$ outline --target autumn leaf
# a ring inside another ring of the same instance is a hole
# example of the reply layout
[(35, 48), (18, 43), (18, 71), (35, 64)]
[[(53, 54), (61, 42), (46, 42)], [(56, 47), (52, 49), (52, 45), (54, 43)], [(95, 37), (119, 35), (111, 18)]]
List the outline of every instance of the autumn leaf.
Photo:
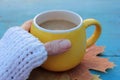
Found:
[(103, 80), (99, 78), (100, 75), (93, 75), (93, 79), (91, 80)]
[[(72, 79), (73, 80), (91, 80), (93, 77), (89, 70), (90, 70), (90, 69), (99, 71), (104, 72), (105, 72), (105, 70), (109, 68), (113, 68), (114, 66), (115, 65), (111, 62), (109, 62), (107, 58), (102, 58), (96, 55), (103, 53), (102, 52), (104, 51), (104, 47), (100, 47), (93, 45), (93, 46), (87, 49), (86, 52), (86, 56), (85, 54), (84, 58), (80, 64), (81, 65), (79, 65), (75, 68), (69, 72), (70, 76)], [(75, 75), (75, 74), (79, 74), (80, 75)]]
[(90, 48), (86, 49), (86, 53), (82, 61), (79, 65), (72, 69), (68, 71), (62, 72), (53, 72), (49, 71), (39, 68), (38, 68), (34, 70), (33, 71), (30, 76), (28, 80), (100, 80), (99, 76), (97, 75), (95, 75), (91, 74), (89, 70), (90, 70), (90, 69), (99, 71), (104, 72), (107, 70), (105, 69), (113, 68), (114, 66), (115, 65), (111, 62), (109, 62), (107, 58), (102, 58), (96, 55), (103, 53), (102, 52), (104, 51), (104, 47), (100, 47), (95, 45), (91, 46)]

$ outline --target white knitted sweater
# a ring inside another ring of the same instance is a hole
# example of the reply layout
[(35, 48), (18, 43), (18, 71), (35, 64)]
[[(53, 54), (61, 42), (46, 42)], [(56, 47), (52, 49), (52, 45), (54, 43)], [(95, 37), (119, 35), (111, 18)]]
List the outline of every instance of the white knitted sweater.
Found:
[(13, 27), (9, 29), (8, 30), (4, 35), (0, 41), (0, 80), (26, 80), (29, 76), (30, 72), (35, 68), (41, 65), (47, 58), (47, 53), (43, 44), (36, 38), (26, 31), (19, 27)]

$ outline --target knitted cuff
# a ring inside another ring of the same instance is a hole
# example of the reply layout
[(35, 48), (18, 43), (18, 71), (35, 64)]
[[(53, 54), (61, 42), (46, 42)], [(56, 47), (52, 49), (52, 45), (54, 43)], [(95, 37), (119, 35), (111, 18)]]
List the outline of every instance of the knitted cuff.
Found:
[(0, 63), (0, 80), (26, 80), (28, 77), (31, 71), (35, 68), (41, 65), (47, 58), (47, 53), (43, 44), (36, 38), (32, 35), (26, 31), (19, 27), (13, 27), (9, 29), (8, 30), (4, 35), (2, 39), (0, 41), (0, 60), (1, 58)]

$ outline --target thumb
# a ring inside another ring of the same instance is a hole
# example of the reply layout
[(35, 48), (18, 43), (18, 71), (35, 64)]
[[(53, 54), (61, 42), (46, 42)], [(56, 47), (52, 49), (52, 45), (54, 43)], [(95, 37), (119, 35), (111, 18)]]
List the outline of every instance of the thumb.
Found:
[(29, 20), (27, 21), (20, 26), (25, 30), (29, 32), (33, 21), (31, 20)]
[(48, 53), (48, 55), (56, 55), (64, 52), (68, 50), (71, 46), (71, 42), (70, 41), (65, 39), (60, 39), (62, 40), (53, 40), (55, 41), (45, 43), (45, 46)]

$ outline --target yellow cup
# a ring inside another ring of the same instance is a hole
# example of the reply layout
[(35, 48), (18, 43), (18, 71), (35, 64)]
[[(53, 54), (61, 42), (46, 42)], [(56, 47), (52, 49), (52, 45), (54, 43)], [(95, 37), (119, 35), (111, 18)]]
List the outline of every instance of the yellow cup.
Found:
[[(99, 23), (99, 22), (94, 19), (87, 19), (83, 21), (80, 15), (71, 11), (65, 10), (51, 10), (49, 11), (43, 12), (39, 14), (34, 18), (32, 26), (30, 32), (35, 36), (41, 41), (44, 43), (45, 43), (49, 41), (61, 39), (69, 39), (71, 42), (72, 46), (69, 51), (65, 52), (65, 53), (53, 56), (48, 56), (48, 57), (47, 61), (41, 66), (44, 68), (51, 71), (65, 71), (75, 67), (76, 66), (80, 63), (82, 59), (85, 54), (85, 52), (86, 48), (94, 44), (99, 37), (101, 33), (101, 27)], [(50, 30), (40, 27), (38, 24), (42, 23), (49, 20), (66, 20), (75, 23), (77, 26), (71, 29), (65, 30)], [(96, 28), (95, 31), (91, 37), (87, 40), (86, 37), (86, 30), (90, 25), (95, 25)]]

